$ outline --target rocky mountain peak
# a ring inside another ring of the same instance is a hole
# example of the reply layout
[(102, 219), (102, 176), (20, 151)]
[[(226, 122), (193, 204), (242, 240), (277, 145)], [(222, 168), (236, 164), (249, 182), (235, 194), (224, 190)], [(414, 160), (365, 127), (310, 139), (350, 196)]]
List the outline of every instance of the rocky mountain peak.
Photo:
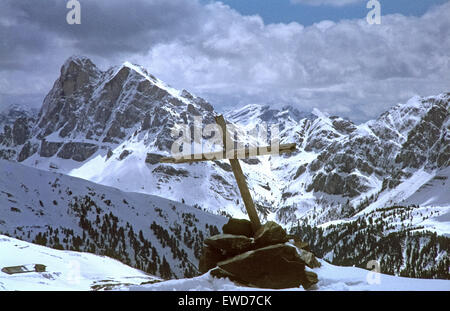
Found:
[(270, 105), (250, 104), (238, 109), (226, 113), (226, 118), (231, 122), (246, 126), (251, 126), (256, 125), (262, 122), (269, 124), (279, 124), (283, 130), (288, 123), (296, 123), (305, 118), (311, 120), (316, 119), (316, 116), (311, 113), (301, 111), (294, 107), (289, 105), (279, 108), (274, 108)]
[(402, 144), (406, 142), (410, 131), (420, 124), (423, 119), (430, 113), (433, 114), (436, 108), (441, 107), (440, 110), (448, 110), (448, 105), (450, 96), (447, 94), (442, 94), (435, 96), (422, 98), (418, 96), (413, 97), (405, 103), (399, 104), (393, 107), (382, 114), (375, 120), (369, 121), (365, 124), (372, 130), (374, 134), (383, 139), (390, 140), (398, 144)]
[(63, 96), (69, 96), (78, 90), (82, 88), (87, 84), (98, 78), (101, 74), (101, 72), (96, 66), (89, 58), (77, 56), (72, 56), (65, 62), (61, 68), (61, 72), (60, 81), (62, 85)]
[[(25, 159), (37, 152), (42, 157), (51, 157), (55, 156), (82, 162), (103, 148), (111, 148), (138, 135), (148, 145), (151, 141), (159, 150), (168, 150), (172, 144), (171, 129), (176, 122), (192, 123), (194, 116), (202, 116), (205, 123), (213, 123), (213, 107), (203, 99), (193, 95), (187, 91), (179, 91), (169, 86), (148, 72), (143, 67), (126, 62), (102, 72), (88, 57), (72, 56), (61, 66), (61, 74), (45, 99), (36, 123), (23, 122), (22, 126), (16, 128), (27, 135), (19, 140), (20, 146), (8, 153), (9, 159), (21, 153), (20, 159)], [(33, 143), (23, 144), (33, 137)]]
[(312, 120), (316, 119), (316, 116), (310, 112), (302, 111), (295, 107), (291, 105), (284, 105), (280, 110), (279, 116), (284, 116), (282, 115), (288, 116), (291, 118), (296, 121), (300, 121), (302, 119), (307, 119)]
[(89, 72), (90, 71), (98, 70), (98, 69), (94, 63), (88, 58), (83, 56), (78, 56), (74, 55), (74, 56), (69, 57), (62, 66), (60, 71), (62, 76), (68, 75), (75, 74), (85, 71)]
[[(171, 131), (175, 124), (184, 123), (193, 128), (193, 117), (201, 116), (204, 124), (214, 123), (214, 109), (208, 102), (186, 90), (178, 90), (169, 86), (141, 67), (127, 62), (104, 71), (99, 70), (89, 59), (82, 57), (70, 57), (63, 66), (62, 73), (45, 99), (38, 121), (18, 118), (0, 136), (0, 158), (22, 161), (26, 164), (44, 169), (53, 169), (52, 163), (58, 163), (60, 172), (132, 191), (163, 195), (175, 200), (201, 205), (212, 210), (239, 214), (243, 208), (231, 169), (219, 161), (180, 166), (176, 167), (159, 163), (157, 159), (170, 151), (174, 138)], [(385, 193), (393, 191), (417, 171), (428, 170), (427, 176), (433, 176), (434, 172), (450, 165), (449, 106), (450, 93), (432, 97), (412, 99), (404, 104), (395, 106), (375, 120), (359, 125), (340, 117), (326, 115), (316, 109), (311, 113), (305, 113), (292, 106), (277, 108), (267, 105), (252, 104), (226, 113), (224, 118), (238, 126), (238, 131), (245, 133), (242, 142), (262, 146), (269, 141), (249, 136), (262, 122), (279, 124), (281, 143), (297, 143), (297, 151), (288, 157), (264, 157), (243, 162), (244, 170), (255, 195), (254, 199), (263, 214), (275, 213), (275, 217), (283, 223), (297, 221), (299, 206), (303, 213), (316, 206), (323, 207), (323, 214), (317, 222), (338, 218), (364, 208), (363, 204), (369, 204)], [(206, 180), (211, 187), (203, 188)]]

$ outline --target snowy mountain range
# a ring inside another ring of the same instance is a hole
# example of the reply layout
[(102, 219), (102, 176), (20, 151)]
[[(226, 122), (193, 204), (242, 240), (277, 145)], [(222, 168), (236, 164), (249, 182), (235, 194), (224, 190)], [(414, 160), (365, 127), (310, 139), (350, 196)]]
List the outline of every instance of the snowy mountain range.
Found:
[[(361, 231), (381, 224), (390, 208), (397, 207), (399, 212), (392, 216), (392, 226), (373, 231), (381, 237), (391, 233), (436, 234), (445, 240), (437, 251), (439, 264), (448, 265), (450, 225), (449, 169), (450, 163), (450, 92), (425, 98), (415, 97), (405, 103), (396, 105), (375, 119), (359, 125), (336, 116), (329, 116), (319, 111), (303, 112), (289, 106), (277, 109), (268, 106), (250, 105), (224, 114), (226, 120), (236, 125), (243, 140), (250, 145), (267, 145), (268, 142), (248, 135), (263, 123), (279, 125), (281, 143), (297, 143), (297, 151), (290, 155), (264, 156), (240, 161), (261, 219), (274, 220), (307, 237), (315, 252), (332, 262), (342, 260), (339, 264), (364, 265), (368, 258), (389, 261), (384, 255), (389, 250), (377, 252), (361, 251), (361, 256), (348, 255), (336, 260), (338, 243), (327, 245), (323, 242), (355, 225)], [(26, 213), (36, 213), (25, 206), (39, 210), (36, 202), (51, 197), (69, 210), (66, 202), (84, 202), (87, 186), (96, 189), (90, 199), (107, 213), (112, 209), (97, 197), (99, 193), (110, 192), (116, 207), (122, 205), (122, 195), (138, 209), (140, 195), (131, 192), (160, 197), (198, 207), (193, 211), (247, 218), (230, 165), (223, 161), (171, 165), (159, 163), (159, 157), (169, 155), (173, 140), (171, 129), (181, 122), (195, 128), (194, 117), (201, 116), (203, 125), (213, 123), (216, 112), (211, 104), (185, 90), (179, 91), (167, 85), (139, 66), (128, 63), (102, 71), (86, 57), (70, 57), (61, 68), (61, 74), (48, 94), (39, 113), (4, 111), (0, 116), (3, 131), (0, 135), (0, 157), (11, 162), (1, 161), (1, 170), (18, 171), (4, 180), (1, 190), (26, 200), (6, 209), (8, 219), (13, 215), (10, 208), (17, 208)], [(42, 189), (37, 174), (44, 174), (52, 185), (58, 177), (62, 182), (62, 193), (71, 188), (74, 180), (80, 190), (72, 190), (78, 201), (67, 195), (62, 196), (63, 203), (52, 197), (48, 189)], [(403, 267), (388, 273), (420, 276), (433, 259), (426, 257), (417, 269), (405, 269), (412, 256), (404, 245), (399, 251)], [(179, 267), (183, 260), (169, 262), (175, 276), (193, 273), (192, 267)], [(199, 218), (204, 228), (206, 224), (218, 226), (226, 220), (205, 214)], [(5, 227), (0, 231), (23, 238), (12, 225)], [(450, 278), (444, 271), (431, 273), (424, 276)], [(22, 197), (20, 182), (33, 191)], [(9, 178), (18, 177), (15, 188), (7, 188)], [(135, 225), (125, 212), (117, 218)], [(76, 231), (80, 224), (66, 227), (81, 235), (84, 230)], [(186, 247), (185, 252), (192, 262), (196, 256)], [(35, 175), (34, 183), (26, 184), (28, 174)], [(31, 168), (72, 176), (80, 179), (38, 171)], [(320, 235), (310, 228), (322, 228)], [(163, 203), (168, 205), (185, 206), (181, 203)], [(156, 238), (148, 236), (147, 240), (153, 244)], [(150, 201), (163, 199), (146, 196)], [(360, 224), (371, 217), (372, 223)], [(402, 236), (397, 243), (404, 243), (406, 238)], [(143, 225), (132, 230), (145, 230)], [(354, 240), (355, 232), (347, 237)], [(170, 252), (163, 256), (169, 261)], [(54, 218), (47, 223), (58, 223)], [(31, 233), (29, 240), (37, 238)], [(425, 247), (419, 244), (418, 251)]]

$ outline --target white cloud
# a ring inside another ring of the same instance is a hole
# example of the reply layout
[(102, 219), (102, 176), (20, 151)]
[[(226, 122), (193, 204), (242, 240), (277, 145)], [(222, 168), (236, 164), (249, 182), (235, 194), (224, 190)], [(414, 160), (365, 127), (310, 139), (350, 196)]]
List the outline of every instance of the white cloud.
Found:
[[(71, 32), (51, 30), (46, 36), (42, 26), (22, 25), (17, 29), (17, 33), (27, 33), (22, 43), (17, 35), (10, 31), (2, 32), (7, 42), (12, 42), (7, 51), (14, 50), (14, 62), (9, 62), (7, 56), (0, 60), (0, 71), (6, 78), (0, 81), (0, 93), (14, 90), (17, 94), (26, 90), (46, 92), (50, 89), (64, 59), (72, 54), (85, 54), (104, 67), (121, 63), (126, 60), (144, 65), (153, 74), (178, 88), (184, 88), (208, 99), (219, 110), (250, 103), (281, 105), (291, 104), (309, 112), (315, 107), (332, 114), (342, 115), (357, 121), (373, 118), (396, 103), (403, 102), (413, 95), (431, 95), (449, 90), (450, 80), (450, 3), (442, 4), (421, 17), (408, 17), (400, 15), (383, 15), (382, 25), (369, 25), (365, 19), (336, 22), (326, 21), (306, 27), (297, 23), (266, 25), (259, 16), (243, 16), (225, 5), (218, 3), (201, 6), (192, 1), (178, 0), (178, 6), (162, 6), (160, 14), (174, 18), (160, 19), (157, 25), (158, 35), (153, 35), (154, 29), (149, 24), (148, 35), (138, 22), (139, 30), (131, 40), (119, 34), (115, 44), (122, 45), (116, 51), (113, 44), (105, 41), (103, 31), (108, 31), (108, 27), (86, 34), (86, 39), (80, 34), (70, 38)], [(126, 32), (133, 32), (128, 18), (123, 16), (114, 27), (120, 30), (122, 22), (127, 24)], [(49, 41), (35, 40), (33, 49), (22, 48), (30, 42), (27, 38), (40, 38), (44, 36)], [(26, 63), (26, 71), (14, 69), (14, 63)], [(114, 41), (113, 33), (107, 32), (108, 41)], [(145, 6), (138, 16), (146, 16)], [(93, 49), (92, 42), (104, 42), (100, 44)], [(183, 27), (176, 26), (181, 17)], [(136, 20), (136, 15), (131, 15), (132, 21)], [(185, 3), (190, 10), (183, 10)], [(109, 12), (117, 12), (111, 6)], [(153, 17), (159, 13), (152, 11)]]
[(368, 0), (289, 0), (294, 4), (302, 4), (316, 6), (325, 5), (341, 7), (339, 6), (345, 6), (350, 4), (359, 3), (363, 2)]
[(337, 22), (325, 21), (306, 28), (296, 23), (265, 25), (259, 17), (244, 17), (222, 5), (214, 4), (206, 7), (207, 21), (202, 31), (188, 41), (177, 41), (159, 44), (149, 51), (146, 57), (140, 59), (155, 73), (179, 87), (184, 87), (207, 97), (214, 103), (226, 106), (250, 103), (272, 103), (276, 105), (293, 104), (308, 111), (314, 107), (361, 121), (375, 117), (390, 106), (403, 101), (416, 94), (429, 95), (449, 90), (450, 80), (449, 52), (450, 48), (450, 2), (431, 11), (421, 18), (398, 15), (384, 16), (382, 25), (369, 25), (365, 19)]

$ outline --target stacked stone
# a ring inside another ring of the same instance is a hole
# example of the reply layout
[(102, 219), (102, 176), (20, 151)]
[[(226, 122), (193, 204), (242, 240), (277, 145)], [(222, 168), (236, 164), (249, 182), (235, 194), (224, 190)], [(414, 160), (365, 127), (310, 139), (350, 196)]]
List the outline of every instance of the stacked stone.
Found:
[(317, 273), (305, 270), (305, 265), (312, 269), (321, 266), (315, 257), (309, 250), (309, 246), (293, 236), (289, 236), (283, 228), (274, 222), (270, 221), (261, 226), (257, 232), (253, 232), (250, 221), (243, 219), (232, 219), (223, 227), (223, 234), (212, 236), (205, 240), (203, 252), (199, 265), (200, 272), (205, 273), (209, 271), (213, 277), (222, 278), (226, 277), (240, 284), (262, 288), (278, 289), (299, 287), (301, 284), (306, 290), (318, 282)]

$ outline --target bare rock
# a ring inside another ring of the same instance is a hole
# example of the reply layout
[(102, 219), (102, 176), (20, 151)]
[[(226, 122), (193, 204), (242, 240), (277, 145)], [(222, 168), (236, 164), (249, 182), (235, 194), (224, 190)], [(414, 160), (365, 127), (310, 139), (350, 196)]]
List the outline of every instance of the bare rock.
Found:
[(46, 140), (42, 140), (41, 142), (40, 155), (42, 157), (51, 157), (56, 154), (60, 147), (61, 147), (63, 143), (57, 142), (47, 142)]
[(29, 137), (30, 136), (30, 132), (26, 117), (25, 119), (24, 117), (17, 119), (14, 123), (12, 131), (13, 136), (13, 140), (16, 145), (21, 145), (25, 143)]
[(121, 161), (128, 157), (132, 152), (132, 151), (127, 150), (123, 150), (119, 157), (120, 162)]
[(71, 142), (64, 144), (58, 153), (58, 157), (65, 159), (71, 159), (78, 162), (82, 162), (90, 157), (97, 151), (99, 147), (95, 144), (78, 142)]
[(18, 156), (17, 160), (18, 162), (22, 162), (26, 159), (30, 157), (32, 154), (36, 153), (39, 147), (39, 145), (37, 144), (31, 144), (30, 141), (27, 141), (22, 148)]
[(203, 251), (199, 261), (199, 269), (200, 273), (205, 273), (211, 269), (217, 266), (217, 263), (221, 261), (226, 259), (226, 257), (220, 250), (207, 246), (203, 247)]
[(268, 221), (268, 222), (261, 226), (255, 234), (255, 242), (258, 247), (262, 247), (276, 244), (280, 243), (284, 243), (288, 241), (287, 233), (280, 225), (272, 221)]
[(321, 266), (320, 262), (317, 260), (314, 254), (310, 252), (300, 248), (298, 248), (298, 252), (300, 257), (305, 263), (309, 268), (317, 268)]
[(298, 287), (302, 284), (308, 284), (305, 269), (305, 264), (300, 258), (295, 248), (284, 244), (278, 244), (250, 251), (221, 262), (217, 264), (220, 269), (224, 270), (227, 274), (254, 286), (262, 288), (280, 289), (285, 288), (294, 288)]
[(302, 279), (302, 285), (305, 289), (309, 289), (312, 286), (318, 283), (318, 278), (317, 274), (311, 271), (305, 271), (305, 277), (306, 278)]
[(155, 169), (154, 168), (152, 172), (156, 174), (162, 174), (168, 176), (172, 176), (187, 177), (189, 176), (189, 172), (187, 170), (183, 169), (177, 169), (171, 166), (165, 165), (159, 165)]
[(156, 164), (158, 164), (163, 156), (159, 154), (151, 153), (147, 153), (146, 159), (145, 162), (153, 165)]
[(310, 251), (310, 247), (308, 243), (307, 242), (299, 241), (295, 241), (294, 244), (297, 248), (302, 249), (309, 252)]
[(254, 243), (252, 239), (242, 235), (222, 234), (212, 236), (206, 239), (204, 243), (209, 246), (223, 251), (228, 255), (236, 255), (250, 250), (254, 247)]
[(253, 237), (254, 233), (252, 228), (251, 223), (249, 220), (243, 219), (231, 218), (228, 222), (227, 224), (226, 224), (222, 227), (223, 233), (227, 234), (242, 235), (248, 237)]

